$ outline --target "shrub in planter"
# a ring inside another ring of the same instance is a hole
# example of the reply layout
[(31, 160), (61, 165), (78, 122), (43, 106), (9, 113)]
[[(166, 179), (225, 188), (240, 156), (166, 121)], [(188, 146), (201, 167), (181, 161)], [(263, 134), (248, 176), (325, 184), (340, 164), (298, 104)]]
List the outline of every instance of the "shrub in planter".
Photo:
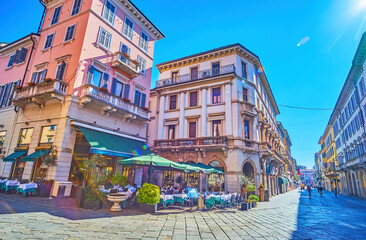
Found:
[(83, 203), (83, 207), (86, 209), (100, 209), (102, 206), (102, 202), (101, 200), (106, 197), (106, 194), (99, 191), (97, 191), (93, 190), (90, 186), (85, 186), (87, 187), (84, 187), (85, 194), (85, 198)]
[(49, 197), (51, 192), (51, 191), (54, 181), (53, 179), (49, 179), (51, 180), (46, 180), (39, 184), (39, 190), (38, 188), (39, 194), (39, 196), (42, 197)]
[(249, 194), (252, 195), (255, 193), (256, 189), (255, 185), (251, 184), (249, 186), (248, 184), (247, 190), (248, 196)]
[(259, 201), (259, 197), (255, 195), (251, 195), (248, 197), (248, 201), (253, 204), (255, 204), (251, 206), (254, 207), (255, 207), (258, 201)]
[(158, 186), (151, 184), (145, 183), (140, 189), (138, 195), (137, 194), (138, 201), (140, 204), (140, 210), (147, 212), (153, 213), (156, 212), (157, 208), (157, 204), (159, 203), (160, 199), (160, 189)]

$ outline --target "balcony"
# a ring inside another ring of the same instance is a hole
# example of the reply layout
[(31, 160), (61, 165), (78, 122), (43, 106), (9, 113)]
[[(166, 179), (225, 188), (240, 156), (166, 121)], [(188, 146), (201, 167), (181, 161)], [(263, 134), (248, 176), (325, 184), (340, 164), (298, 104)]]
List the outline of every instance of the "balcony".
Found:
[(133, 60), (127, 55), (125, 55), (120, 52), (116, 52), (113, 56), (111, 64), (111, 66), (119, 69), (130, 76), (131, 79), (137, 77), (139, 74), (138, 66), (140, 65)]
[(273, 155), (272, 148), (267, 142), (263, 142), (259, 143), (259, 149), (260, 153), (264, 156), (268, 156), (268, 157)]
[(203, 137), (199, 138), (183, 138), (179, 139), (159, 140), (155, 140), (154, 143), (154, 149), (161, 149), (159, 150), (168, 149), (185, 149), (206, 148), (226, 148), (227, 144), (227, 138), (225, 137)]
[(244, 114), (245, 115), (253, 118), (257, 116), (257, 114), (255, 110), (255, 104), (245, 101), (244, 101), (241, 106), (241, 114)]
[(236, 65), (232, 64), (230, 65), (226, 65), (216, 69), (209, 69), (200, 71), (196, 73), (191, 73), (183, 75), (178, 76), (174, 78), (170, 78), (157, 81), (156, 83), (156, 87), (162, 87), (167, 86), (188, 82), (205, 79), (209, 78), (216, 77), (233, 73), (235, 73), (235, 66)]
[(43, 108), (46, 100), (55, 99), (60, 100), (58, 101), (63, 101), (65, 96), (67, 95), (68, 83), (63, 81), (54, 79), (48, 82), (42, 82), (37, 84), (33, 86), (27, 86), (22, 88), (15, 91), (13, 100), (13, 105), (23, 108), (25, 104), (30, 103), (34, 103), (38, 104), (42, 108)]
[(101, 110), (101, 114), (108, 116), (112, 113), (116, 112), (122, 114), (125, 120), (130, 120), (139, 118), (145, 120), (145, 121), (150, 119), (150, 112), (149, 110), (136, 105), (130, 102), (112, 94), (108, 92), (103, 91), (98, 87), (88, 84), (83, 87), (81, 96), (80, 101), (80, 108), (82, 108), (88, 104), (92, 104), (96, 106)]

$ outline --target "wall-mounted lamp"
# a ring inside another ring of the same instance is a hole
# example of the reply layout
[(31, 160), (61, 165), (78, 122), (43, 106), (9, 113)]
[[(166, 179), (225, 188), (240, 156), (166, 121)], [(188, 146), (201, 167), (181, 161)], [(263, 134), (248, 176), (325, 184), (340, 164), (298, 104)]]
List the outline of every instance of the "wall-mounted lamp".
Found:
[(28, 126), (29, 124), (29, 122), (25, 122), (25, 125)]
[(0, 128), (4, 128), (4, 125), (2, 124), (0, 124)]
[(49, 123), (51, 122), (51, 119), (49, 119), (45, 120)]

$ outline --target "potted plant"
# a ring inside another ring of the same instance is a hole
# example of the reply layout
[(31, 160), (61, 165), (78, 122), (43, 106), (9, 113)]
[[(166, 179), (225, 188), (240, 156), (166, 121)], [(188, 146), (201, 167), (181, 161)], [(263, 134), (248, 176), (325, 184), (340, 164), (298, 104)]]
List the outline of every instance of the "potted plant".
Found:
[(52, 79), (50, 78), (45, 78), (44, 82), (52, 82)]
[(30, 86), (35, 86), (35, 83), (33, 82), (28, 82), (27, 85)]
[(108, 89), (107, 88), (101, 87), (100, 90), (102, 92), (108, 92)]
[(255, 194), (256, 188), (257, 187), (253, 184), (249, 184), (251, 185), (248, 185), (247, 190), (247, 194), (250, 195)]
[(151, 213), (155, 213), (157, 210), (157, 204), (159, 203), (160, 199), (160, 188), (157, 186), (152, 184), (146, 183), (139, 189), (139, 191), (137, 197), (140, 204), (140, 210), (146, 212)]
[(259, 197), (261, 202), (265, 201), (264, 200), (264, 187), (262, 183), (259, 188)]
[(135, 60), (133, 60), (133, 62), (135, 65), (139, 65), (141, 63), (139, 61)]
[(85, 194), (85, 198), (83, 204), (83, 208), (88, 209), (100, 209), (102, 206), (102, 201), (100, 201), (106, 197), (106, 194), (98, 190), (97, 190), (90, 186), (85, 186), (87, 187), (84, 187)]
[(48, 179), (50, 180), (45, 180), (40, 183), (39, 182), (38, 188), (38, 192), (40, 197), (49, 197), (51, 193), (51, 191), (54, 181), (53, 179)]
[(126, 102), (130, 102), (130, 99), (126, 98), (124, 98), (122, 99)]
[(116, 185), (122, 186), (126, 186), (127, 184), (127, 177), (124, 176), (119, 174), (120, 173), (115, 173), (117, 174), (112, 175), (111, 180), (111, 184)]
[(125, 58), (130, 58), (130, 55), (127, 53), (122, 53)]
[(17, 87), (16, 85), (16, 89), (20, 90), (21, 88), (22, 90), (22, 86), (18, 85)]
[(253, 205), (251, 207), (255, 208), (254, 207), (256, 206), (258, 201), (259, 201), (259, 197), (255, 195), (251, 195), (248, 197), (248, 201)]
[(247, 186), (251, 184), (252, 182), (252, 180), (245, 175), (242, 175), (241, 182), (241, 194), (246, 197), (244, 197), (245, 201), (247, 197)]
[(150, 110), (146, 107), (144, 107), (141, 109), (148, 111)]

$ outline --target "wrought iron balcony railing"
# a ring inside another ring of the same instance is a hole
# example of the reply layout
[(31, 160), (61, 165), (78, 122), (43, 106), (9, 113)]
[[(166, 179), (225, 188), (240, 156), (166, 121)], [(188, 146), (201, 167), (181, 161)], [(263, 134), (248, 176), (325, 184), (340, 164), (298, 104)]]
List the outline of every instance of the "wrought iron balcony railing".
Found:
[(229, 64), (231, 65), (226, 65), (219, 68), (215, 68), (203, 70), (196, 73), (191, 73), (165, 79), (160, 80), (156, 82), (156, 87), (161, 87), (171, 85), (198, 80), (224, 75), (232, 73), (235, 73), (235, 65), (233, 64)]
[(202, 137), (198, 138), (183, 138), (179, 139), (159, 140), (155, 140), (154, 142), (154, 146), (158, 148), (171, 147), (179, 147), (200, 146), (205, 146), (226, 145), (227, 143), (227, 138), (225, 137)]

